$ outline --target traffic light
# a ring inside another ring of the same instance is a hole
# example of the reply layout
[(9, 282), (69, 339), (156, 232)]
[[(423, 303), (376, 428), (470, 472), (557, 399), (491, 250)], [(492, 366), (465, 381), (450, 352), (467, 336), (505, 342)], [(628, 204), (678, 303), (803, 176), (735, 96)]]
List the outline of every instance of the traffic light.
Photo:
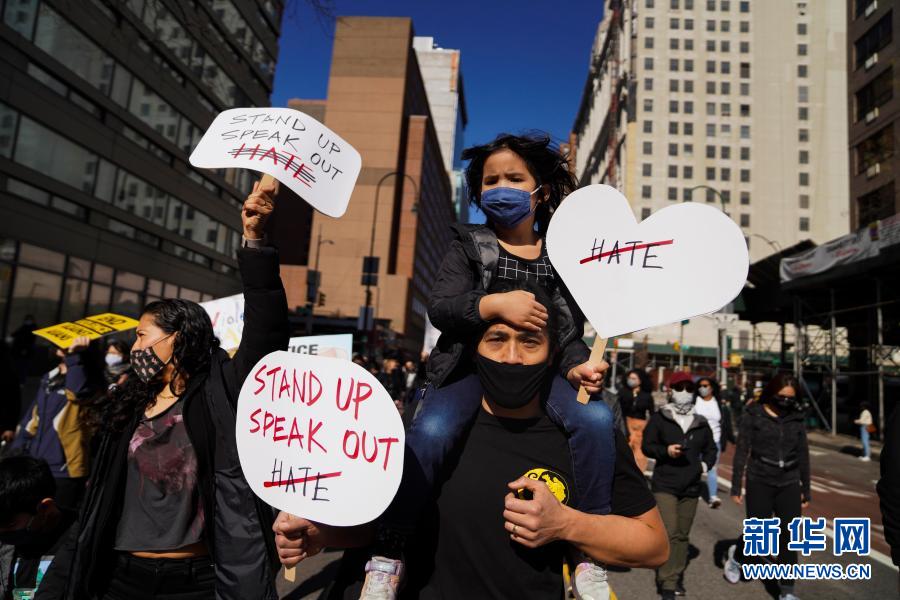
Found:
[(319, 296), (318, 302), (318, 306), (321, 307), (325, 305), (326, 301), (326, 297), (325, 293), (320, 293)]

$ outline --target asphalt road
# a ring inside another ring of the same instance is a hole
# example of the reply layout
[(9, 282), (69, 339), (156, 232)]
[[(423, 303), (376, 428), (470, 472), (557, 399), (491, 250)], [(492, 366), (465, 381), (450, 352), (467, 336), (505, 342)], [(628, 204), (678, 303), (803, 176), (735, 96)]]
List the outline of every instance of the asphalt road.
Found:
[[(832, 518), (839, 516), (872, 518), (872, 555), (863, 558), (831, 555), (831, 539), (827, 552), (814, 553), (808, 558), (801, 558), (801, 563), (871, 564), (872, 578), (867, 581), (797, 581), (795, 592), (800, 598), (820, 600), (877, 600), (898, 598), (898, 571), (890, 564), (888, 547), (884, 541), (878, 502), (874, 489), (879, 470), (878, 462), (862, 463), (855, 457), (832, 450), (811, 448), (813, 501), (804, 514), (811, 517), (826, 517), (830, 526)], [(704, 502), (700, 503), (691, 534), (692, 551), (684, 582), (690, 599), (722, 599), (735, 600), (777, 598), (777, 587), (759, 582), (745, 582), (735, 585), (728, 584), (722, 577), (722, 556), (739, 535), (745, 508), (728, 500), (730, 488), (732, 451), (731, 447), (723, 457), (720, 469), (720, 494), (724, 502), (720, 509), (712, 510)], [(285, 598), (296, 600), (312, 600), (317, 598), (321, 589), (333, 576), (340, 552), (325, 552), (298, 566), (295, 584), (289, 585), (282, 580), (280, 586)], [(610, 582), (618, 598), (622, 600), (651, 600), (657, 597), (653, 571), (644, 569), (628, 570), (610, 571)]]

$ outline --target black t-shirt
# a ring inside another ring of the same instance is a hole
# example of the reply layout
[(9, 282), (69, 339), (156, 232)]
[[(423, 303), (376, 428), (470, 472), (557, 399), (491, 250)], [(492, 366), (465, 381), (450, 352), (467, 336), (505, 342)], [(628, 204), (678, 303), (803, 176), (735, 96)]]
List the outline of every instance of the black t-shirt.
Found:
[(507, 251), (503, 246), (498, 244), (499, 248), (498, 262), (495, 271), (495, 275), (498, 280), (529, 281), (535, 282), (548, 289), (552, 288), (555, 280), (553, 270), (546, 249), (546, 243), (542, 242), (541, 252), (536, 259), (526, 259), (515, 255)]
[(76, 512), (61, 508), (60, 520), (52, 531), (33, 535), (28, 545), (17, 546), (14, 553), (7, 588), (8, 594), (3, 598), (12, 599), (12, 589), (16, 587), (23, 588), (35, 587), (38, 571), (41, 567), (41, 562), (49, 563), (43, 567), (44, 572), (61, 546), (77, 516)]
[[(546, 481), (558, 499), (571, 506), (575, 505), (571, 461), (566, 435), (545, 416), (532, 419), (502, 419), (481, 411), (455, 461), (450, 462), (434, 507), (421, 525), (416, 538), (406, 552), (407, 581), (400, 598), (447, 599), (467, 598), (540, 599), (562, 597), (562, 564), (568, 545), (561, 542), (530, 550), (511, 540), (504, 527), (503, 510), (509, 483), (524, 475)], [(641, 515), (655, 506), (655, 501), (621, 433), (617, 431), (615, 472), (611, 513), (629, 517)], [(358, 598), (358, 586), (342, 594), (343, 584), (337, 583), (329, 597)], [(354, 560), (351, 553), (341, 571), (346, 575), (355, 568), (357, 577), (362, 575), (362, 566), (349, 567)]]

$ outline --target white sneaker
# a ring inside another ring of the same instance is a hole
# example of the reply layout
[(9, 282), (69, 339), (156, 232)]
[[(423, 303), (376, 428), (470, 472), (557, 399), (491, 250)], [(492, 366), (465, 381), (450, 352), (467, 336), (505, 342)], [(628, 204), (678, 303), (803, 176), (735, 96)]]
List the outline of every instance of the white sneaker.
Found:
[(779, 596), (779, 600), (800, 600), (799, 597), (790, 592), (788, 593), (781, 593)]
[(709, 504), (710, 508), (714, 509), (718, 509), (721, 505), (721, 499), (717, 496), (712, 496), (709, 501)]
[(868, 456), (862, 456), (858, 458), (860, 459), (859, 460), (864, 462), (868, 462), (872, 459)]
[(403, 561), (374, 555), (371, 560), (365, 565), (366, 576), (359, 600), (396, 600), (401, 581), (405, 570)]
[(591, 562), (582, 562), (576, 566), (572, 580), (572, 590), (576, 600), (609, 600), (610, 596), (610, 591), (607, 579), (607, 572), (605, 568), (598, 564)]
[(724, 578), (730, 583), (735, 584), (739, 583), (741, 579), (741, 568), (739, 563), (734, 558), (734, 554), (736, 549), (736, 545), (733, 545), (728, 548), (727, 555), (727, 559), (724, 564), (723, 573)]

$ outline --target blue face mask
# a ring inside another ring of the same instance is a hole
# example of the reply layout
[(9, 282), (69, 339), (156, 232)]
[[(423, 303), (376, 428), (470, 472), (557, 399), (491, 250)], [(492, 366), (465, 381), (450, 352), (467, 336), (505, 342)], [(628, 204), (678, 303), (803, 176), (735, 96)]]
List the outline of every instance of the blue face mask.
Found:
[(503, 229), (512, 229), (532, 214), (531, 201), (531, 196), (541, 188), (537, 187), (531, 194), (524, 190), (506, 187), (498, 187), (483, 191), (481, 199), (481, 208), (490, 222)]

